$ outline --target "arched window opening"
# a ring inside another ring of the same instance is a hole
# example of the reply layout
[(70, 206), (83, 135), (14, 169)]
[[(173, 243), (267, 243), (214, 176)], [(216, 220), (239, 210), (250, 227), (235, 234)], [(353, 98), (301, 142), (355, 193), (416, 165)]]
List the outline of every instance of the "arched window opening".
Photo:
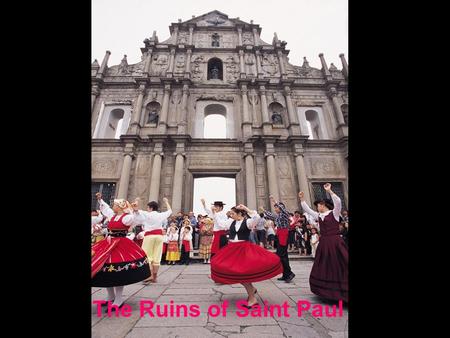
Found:
[(124, 115), (125, 113), (123, 109), (115, 109), (110, 112), (104, 136), (106, 138), (114, 138), (118, 139), (122, 133), (122, 127)]
[(323, 137), (322, 132), (320, 127), (319, 118), (317, 111), (313, 110), (307, 110), (305, 113), (306, 121), (307, 119), (307, 124), (309, 135), (311, 139), (322, 139)]
[(208, 74), (207, 78), (208, 80), (212, 79), (216, 79), (223, 80), (223, 64), (221, 60), (217, 58), (213, 58), (208, 61)]
[(205, 107), (204, 129), (204, 138), (227, 138), (227, 129), (226, 110), (224, 106), (217, 104), (211, 104)]

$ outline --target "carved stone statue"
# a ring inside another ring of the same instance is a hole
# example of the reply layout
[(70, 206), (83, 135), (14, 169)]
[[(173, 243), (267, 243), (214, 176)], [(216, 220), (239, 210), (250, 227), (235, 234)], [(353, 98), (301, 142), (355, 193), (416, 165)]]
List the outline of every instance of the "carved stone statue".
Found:
[(155, 108), (153, 108), (153, 110), (149, 113), (148, 122), (149, 123), (158, 123), (159, 118), (159, 114), (157, 113)]
[(283, 124), (282, 117), (280, 113), (275, 111), (272, 114), (272, 123), (275, 124)]
[(210, 71), (210, 79), (219, 79), (219, 67), (218, 69), (217, 65), (213, 65), (213, 66)]

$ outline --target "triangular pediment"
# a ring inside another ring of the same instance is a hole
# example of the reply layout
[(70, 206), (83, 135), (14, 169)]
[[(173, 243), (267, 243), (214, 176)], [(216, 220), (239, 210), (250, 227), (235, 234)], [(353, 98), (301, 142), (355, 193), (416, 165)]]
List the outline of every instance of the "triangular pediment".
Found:
[(181, 23), (185, 24), (189, 23), (190, 24), (195, 24), (200, 27), (232, 27), (239, 23), (245, 23), (240, 20), (236, 19), (231, 19), (225, 14), (217, 10), (212, 11), (200, 16), (196, 17)]

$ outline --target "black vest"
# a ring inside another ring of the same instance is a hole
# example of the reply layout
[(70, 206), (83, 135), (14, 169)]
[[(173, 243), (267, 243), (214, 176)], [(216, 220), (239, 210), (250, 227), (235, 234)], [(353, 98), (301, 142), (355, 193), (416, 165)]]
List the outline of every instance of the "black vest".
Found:
[[(242, 223), (238, 231), (237, 230), (237, 235), (239, 240), (244, 240), (249, 241), (249, 238), (251, 231), (247, 226), (247, 218), (245, 218), (242, 222)], [(236, 219), (231, 225), (229, 229), (229, 239), (234, 241), (234, 237), (236, 236), (236, 229), (235, 225), (236, 223)]]

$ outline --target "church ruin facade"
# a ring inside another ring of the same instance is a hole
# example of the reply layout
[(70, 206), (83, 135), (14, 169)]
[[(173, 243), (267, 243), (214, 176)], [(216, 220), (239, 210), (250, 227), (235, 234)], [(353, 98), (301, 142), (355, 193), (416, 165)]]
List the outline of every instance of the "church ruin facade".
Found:
[[(106, 198), (140, 198), (145, 203), (151, 200), (161, 201), (163, 197), (168, 197), (175, 212), (192, 210), (194, 179), (198, 177), (218, 176), (235, 178), (236, 201), (255, 209), (259, 206), (269, 207), (269, 194), (284, 202), (291, 211), (299, 209), (297, 194), (299, 190), (304, 190), (308, 203), (323, 196), (323, 183), (329, 182), (347, 205), (347, 166), (348, 104), (347, 84), (348, 68), (344, 55), (340, 55), (342, 66), (341, 71), (333, 64), (328, 65), (320, 53), (321, 69), (312, 68), (305, 58), (301, 67), (290, 63), (285, 41), (280, 41), (276, 34), (270, 44), (260, 38), (261, 28), (258, 24), (245, 22), (216, 11), (184, 21), (170, 24), (170, 38), (160, 42), (155, 32), (143, 42), (141, 63), (128, 64), (125, 55), (119, 65), (108, 66), (109, 50), (100, 64), (95, 60), (92, 66), (92, 192), (102, 191)], [(208, 121), (213, 118), (222, 122), (221, 132), (212, 136)]]

